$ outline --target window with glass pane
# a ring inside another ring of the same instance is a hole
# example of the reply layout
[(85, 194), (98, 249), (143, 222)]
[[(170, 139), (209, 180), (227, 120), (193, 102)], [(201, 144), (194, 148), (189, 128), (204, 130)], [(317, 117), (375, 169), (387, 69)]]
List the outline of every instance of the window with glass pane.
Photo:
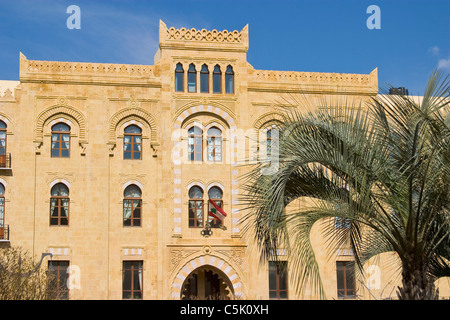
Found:
[(192, 92), (195, 93), (196, 91), (196, 82), (197, 72), (194, 64), (190, 64), (188, 71), (188, 92)]
[(200, 78), (200, 91), (203, 93), (208, 93), (209, 91), (209, 70), (207, 65), (205, 64), (204, 64), (201, 69)]
[(202, 147), (203, 131), (199, 127), (193, 126), (195, 127), (191, 127), (188, 131), (188, 160), (193, 161), (201, 161), (202, 159), (202, 155), (203, 151)]
[(50, 225), (59, 226), (64, 226), (68, 225), (69, 217), (69, 190), (67, 186), (62, 183), (58, 183), (53, 187), (51, 191), (50, 206)]
[(2, 121), (0, 119), (0, 167), (6, 167), (6, 144), (7, 132), (7, 128), (6, 124)]
[(222, 161), (222, 131), (215, 127), (213, 127), (207, 130), (207, 157), (208, 161), (211, 161), (218, 162)]
[(142, 142), (141, 144), (142, 138), (142, 131), (140, 127), (135, 125), (131, 125), (126, 127), (124, 131), (124, 159), (139, 160), (141, 159), (142, 151), (141, 153)]
[(276, 262), (270, 261), (269, 264), (269, 299), (288, 299), (288, 288), (287, 283), (288, 279), (287, 274), (287, 263), (283, 261), (278, 262), (278, 267)]
[(228, 66), (226, 70), (225, 77), (225, 83), (226, 93), (234, 93), (234, 72), (232, 67), (230, 66)]
[(337, 284), (338, 298), (355, 298), (355, 289), (354, 266), (354, 261), (336, 261), (337, 280)]
[(55, 287), (56, 295), (57, 299), (64, 300), (69, 299), (69, 289), (67, 285), (67, 281), (69, 276), (68, 272), (69, 265), (69, 261), (49, 261), (48, 263), (49, 271), (55, 275), (56, 283)]
[(140, 188), (135, 185), (131, 185), (126, 188), (124, 192), (123, 211), (123, 226), (141, 226), (141, 217), (142, 213), (141, 211), (142, 207), (141, 192)]
[(203, 227), (203, 191), (199, 186), (195, 186), (189, 189), (189, 212), (188, 214), (189, 224), (189, 228), (198, 228)]
[(123, 261), (123, 267), (122, 276), (123, 280), (122, 291), (122, 298), (125, 299), (135, 300), (136, 299), (140, 300), (143, 299), (143, 261)]
[(219, 65), (217, 65), (214, 67), (213, 74), (213, 93), (221, 93), (222, 91), (222, 84), (221, 80), (222, 76), (222, 73)]
[(52, 133), (51, 156), (56, 157), (64, 158), (69, 157), (70, 151), (69, 153), (70, 147), (70, 128), (67, 124), (63, 123), (58, 123), (52, 127)]
[[(211, 199), (218, 207), (223, 208), (223, 193), (221, 189), (217, 187), (213, 187), (209, 189), (208, 194), (209, 199)], [(219, 228), (222, 226), (222, 222), (220, 220), (213, 217), (208, 216), (209, 221), (211, 229), (212, 228)], [(208, 200), (208, 213), (213, 207), (213, 206)]]
[(183, 92), (184, 90), (184, 85), (183, 87), (184, 79), (184, 71), (183, 67), (181, 63), (179, 63), (176, 65), (175, 74), (175, 91), (179, 92)]
[(4, 196), (5, 190), (4, 186), (0, 182), (0, 239), (2, 239), (4, 234), (3, 228), (4, 228), (5, 209), (5, 200)]

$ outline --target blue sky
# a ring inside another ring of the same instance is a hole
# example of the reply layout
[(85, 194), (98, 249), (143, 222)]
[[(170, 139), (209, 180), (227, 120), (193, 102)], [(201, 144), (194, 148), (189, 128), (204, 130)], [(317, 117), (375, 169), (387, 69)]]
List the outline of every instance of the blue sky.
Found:
[[(450, 73), (450, 0), (226, 0), (51, 0), (0, 0), (0, 80), (19, 80), (19, 51), (32, 60), (43, 60), (143, 64), (153, 64), (153, 58), (158, 46), (158, 27), (160, 18), (169, 26), (201, 29), (240, 30), (249, 24), (250, 47), (247, 60), (255, 69), (352, 73), (370, 73), (374, 68), (378, 68), (380, 87), (390, 85), (407, 87), (411, 94), (422, 94), (430, 73), (436, 68)], [(70, 5), (78, 5), (81, 10), (81, 29), (69, 30), (65, 24), (70, 15), (65, 12)], [(381, 29), (367, 29), (366, 22), (371, 15), (365, 12), (370, 5), (377, 5), (380, 9)]]

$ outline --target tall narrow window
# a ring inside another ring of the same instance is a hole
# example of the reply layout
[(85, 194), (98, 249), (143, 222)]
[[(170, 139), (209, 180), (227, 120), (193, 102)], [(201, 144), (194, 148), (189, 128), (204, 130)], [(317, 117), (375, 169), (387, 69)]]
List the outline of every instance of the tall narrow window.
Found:
[(269, 299), (288, 299), (287, 282), (287, 266), (286, 262), (278, 262), (278, 268), (276, 262), (269, 261)]
[(124, 159), (140, 160), (142, 155), (141, 148), (142, 132), (141, 128), (135, 125), (131, 125), (126, 127), (124, 131)]
[(207, 130), (207, 157), (208, 161), (211, 161), (218, 162), (222, 161), (222, 131), (215, 127), (213, 127)]
[(203, 150), (202, 146), (203, 132), (199, 127), (196, 126), (192, 127), (188, 130), (188, 160), (193, 161), (202, 161), (202, 156)]
[(354, 262), (352, 261), (337, 261), (336, 264), (337, 278), (337, 282), (338, 298), (355, 298)]
[(6, 167), (6, 148), (7, 142), (6, 144), (7, 133), (7, 128), (6, 123), (0, 120), (0, 167)]
[(4, 186), (0, 182), (0, 239), (4, 239), (4, 230), (5, 224), (4, 226), (5, 212), (5, 200), (4, 196), (5, 190)]
[(184, 90), (184, 85), (183, 87), (184, 81), (184, 71), (183, 67), (181, 63), (179, 63), (176, 65), (175, 74), (175, 91), (179, 92), (183, 92)]
[(225, 87), (226, 93), (234, 93), (234, 72), (232, 67), (230, 66), (228, 66), (226, 70), (225, 77)]
[(190, 188), (189, 193), (189, 228), (196, 228), (203, 227), (203, 191), (199, 186), (195, 186)]
[(52, 134), (51, 157), (57, 157), (64, 158), (69, 157), (70, 151), (70, 128), (67, 124), (63, 123), (57, 123), (52, 128)]
[(214, 67), (213, 74), (213, 93), (221, 93), (222, 91), (222, 73), (219, 65), (217, 65)]
[(135, 185), (131, 185), (126, 188), (124, 192), (123, 211), (123, 226), (141, 226), (141, 209), (142, 207), (141, 192), (140, 188)]
[(201, 69), (200, 78), (200, 89), (201, 93), (208, 93), (209, 91), (209, 70), (207, 65), (205, 64), (204, 64)]
[(62, 183), (58, 183), (51, 189), (50, 208), (50, 225), (57, 226), (63, 226), (68, 225), (69, 221), (69, 190), (67, 186)]
[(197, 72), (194, 64), (190, 64), (188, 71), (188, 92), (192, 92), (195, 93), (196, 91), (196, 82)]
[[(223, 194), (221, 189), (217, 187), (212, 187), (208, 192), (209, 199), (211, 199), (218, 207), (223, 208)], [(211, 229), (212, 228), (219, 228), (222, 226), (222, 222), (218, 219), (209, 216), (209, 221)], [(211, 210), (213, 206), (208, 200), (208, 204), (209, 206), (208, 211), (212, 211)]]
[(48, 263), (49, 271), (55, 275), (56, 282), (55, 291), (56, 298), (60, 300), (65, 300), (69, 299), (69, 290), (67, 285), (67, 281), (69, 276), (68, 272), (69, 265), (69, 261), (49, 261)]
[(135, 300), (135, 299), (139, 300), (143, 299), (143, 261), (123, 261), (123, 272), (122, 277), (123, 281), (122, 290), (122, 298), (125, 299)]

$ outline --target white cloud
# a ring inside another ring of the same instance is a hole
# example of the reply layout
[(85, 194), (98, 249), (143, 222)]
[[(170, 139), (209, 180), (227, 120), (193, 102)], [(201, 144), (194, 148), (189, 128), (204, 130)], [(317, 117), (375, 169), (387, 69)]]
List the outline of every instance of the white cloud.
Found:
[(433, 55), (436, 56), (438, 56), (440, 52), (440, 50), (438, 46), (433, 46), (429, 48), (428, 51), (429, 52)]
[(438, 69), (439, 69), (450, 72), (450, 56), (446, 59), (440, 59), (438, 62)]

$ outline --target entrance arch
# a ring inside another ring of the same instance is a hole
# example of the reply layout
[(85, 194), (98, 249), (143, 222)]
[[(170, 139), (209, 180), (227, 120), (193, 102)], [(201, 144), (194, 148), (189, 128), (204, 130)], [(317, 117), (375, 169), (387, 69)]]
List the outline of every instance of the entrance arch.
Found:
[(227, 300), (232, 298), (234, 294), (234, 290), (230, 280), (221, 270), (211, 266), (206, 265), (196, 269), (189, 274), (183, 283), (180, 295), (180, 299), (185, 300)]
[[(219, 294), (221, 293), (226, 294), (228, 298), (237, 297), (243, 297), (242, 281), (235, 269), (222, 259), (218, 257), (210, 255), (203, 255), (189, 261), (183, 265), (173, 279), (171, 290), (171, 297), (175, 299), (184, 299), (186, 294), (186, 290), (195, 277), (197, 277), (196, 282), (202, 286), (201, 290), (197, 290), (197, 295), (200, 293), (205, 295), (199, 298), (207, 298), (205, 293), (214, 292), (211, 287), (206, 288), (203, 281), (208, 277), (209, 277), (207, 281), (216, 282), (211, 284), (217, 288), (217, 280), (220, 283), (219, 288), (220, 289)], [(224, 299), (227, 297), (220, 297)]]

